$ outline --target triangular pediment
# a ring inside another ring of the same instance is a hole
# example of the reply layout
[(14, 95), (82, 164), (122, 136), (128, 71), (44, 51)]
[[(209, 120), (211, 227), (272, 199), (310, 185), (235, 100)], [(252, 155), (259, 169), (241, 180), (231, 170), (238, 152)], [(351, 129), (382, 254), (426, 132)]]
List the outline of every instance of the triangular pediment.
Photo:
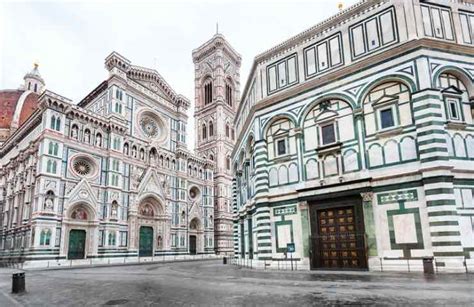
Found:
[(443, 93), (449, 93), (459, 95), (463, 93), (464, 92), (455, 86), (453, 85), (450, 86), (442, 90)]
[(399, 97), (395, 95), (384, 95), (372, 103), (373, 106), (381, 105), (382, 104), (395, 101), (398, 100)]
[(92, 205), (98, 204), (98, 201), (94, 191), (88, 181), (84, 179), (82, 179), (69, 193), (66, 197), (68, 199), (67, 202), (69, 204), (77, 202), (84, 202), (88, 203)]
[(160, 177), (155, 170), (151, 169), (148, 169), (145, 174), (139, 185), (138, 190), (138, 195), (149, 193), (153, 193), (158, 195), (162, 197), (164, 200), (163, 186), (162, 181)]

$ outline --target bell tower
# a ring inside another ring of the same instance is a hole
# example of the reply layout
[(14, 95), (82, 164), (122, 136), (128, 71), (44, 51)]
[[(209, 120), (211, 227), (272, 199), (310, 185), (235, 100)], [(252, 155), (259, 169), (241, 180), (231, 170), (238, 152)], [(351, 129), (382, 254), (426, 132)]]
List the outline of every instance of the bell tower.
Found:
[(195, 69), (195, 122), (196, 140), (195, 149), (198, 155), (214, 161), (215, 165), (214, 174), (214, 184), (215, 242), (216, 254), (233, 254), (232, 209), (231, 201), (232, 197), (232, 186), (231, 155), (235, 142), (234, 118), (238, 107), (240, 95), (240, 75), (241, 57), (225, 39), (223, 35), (217, 33), (208, 41), (192, 52)]

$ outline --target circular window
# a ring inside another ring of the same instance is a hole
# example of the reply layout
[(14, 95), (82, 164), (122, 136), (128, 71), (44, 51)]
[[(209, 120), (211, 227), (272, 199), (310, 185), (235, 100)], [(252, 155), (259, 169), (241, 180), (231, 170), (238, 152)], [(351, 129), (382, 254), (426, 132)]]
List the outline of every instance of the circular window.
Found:
[(147, 115), (143, 115), (140, 121), (140, 123), (141, 127), (146, 136), (151, 137), (157, 137), (158, 135), (159, 130), (158, 128), (158, 124), (155, 119)]
[(193, 200), (199, 199), (200, 195), (200, 191), (198, 187), (194, 186), (189, 189), (189, 197)]
[(96, 167), (95, 163), (91, 158), (82, 156), (78, 156), (80, 157), (75, 157), (72, 162), (72, 168), (75, 174), (80, 176), (83, 177), (91, 177), (95, 175), (96, 171)]
[(142, 135), (156, 142), (164, 142), (167, 137), (167, 132), (166, 123), (159, 115), (154, 112), (150, 110), (145, 110), (138, 113), (137, 120), (138, 126), (141, 131)]

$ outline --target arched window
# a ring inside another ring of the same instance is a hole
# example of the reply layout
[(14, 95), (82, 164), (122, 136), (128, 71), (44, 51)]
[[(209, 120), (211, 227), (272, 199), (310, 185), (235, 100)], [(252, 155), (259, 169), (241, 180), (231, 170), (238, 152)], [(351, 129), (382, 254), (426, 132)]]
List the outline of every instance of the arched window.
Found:
[(226, 103), (230, 106), (232, 106), (233, 102), (232, 95), (233, 95), (233, 91), (231, 86), (227, 83), (226, 82), (225, 91)]
[[(384, 131), (410, 124), (412, 123), (410, 103), (410, 89), (403, 83), (395, 81), (388, 81), (390, 82), (385, 82), (371, 89), (364, 99), (364, 113), (368, 114), (373, 113), (372, 117), (375, 122), (375, 130), (366, 122), (367, 135), (374, 132)], [(406, 114), (406, 116), (400, 116), (400, 114)], [(367, 114), (366, 119), (371, 118)]]
[(137, 147), (134, 145), (132, 148), (132, 156), (135, 158), (137, 158)]
[(128, 143), (125, 143), (123, 149), (123, 153), (126, 155), (130, 154), (129, 153), (129, 147)]
[(61, 129), (61, 118), (59, 117), (57, 117), (56, 120), (55, 130), (58, 131), (62, 130)]
[(34, 92), (37, 93), (37, 84), (34, 84)]
[(140, 151), (140, 159), (143, 160), (145, 159), (145, 152), (143, 148), (141, 148)]
[(202, 138), (203, 140), (207, 138), (207, 129), (205, 124), (203, 124), (202, 127)]
[(54, 174), (56, 173), (57, 163), (57, 162), (52, 160), (48, 160), (47, 163), (47, 167), (46, 171), (49, 173)]
[(175, 170), (176, 168), (176, 161), (174, 160), (173, 159), (171, 164), (172, 166), (172, 170)]
[(214, 161), (214, 157), (211, 153), (211, 155), (209, 155), (209, 159), (212, 161)]
[(51, 117), (50, 124), (50, 128), (56, 130), (56, 117), (54, 115)]
[(444, 72), (439, 77), (438, 82), (438, 86), (442, 91), (445, 104), (446, 116), (449, 121), (462, 122), (466, 120), (469, 115), (474, 116), (474, 104), (471, 103), (471, 114), (466, 114), (463, 107), (463, 103), (469, 101), (469, 94), (465, 85), (462, 80), (452, 73)]
[(40, 234), (40, 245), (42, 246), (46, 246), (50, 245), (51, 231), (50, 229), (43, 229)]
[(57, 156), (58, 154), (59, 145), (58, 144), (54, 142), (50, 142), (49, 145), (48, 150), (48, 154)]
[(212, 87), (212, 81), (209, 80), (204, 86), (204, 99), (205, 105), (211, 104), (213, 100)]
[(230, 129), (229, 124), (226, 124), (226, 128), (225, 129), (226, 133), (226, 137), (230, 137)]
[(212, 137), (214, 134), (214, 130), (212, 120), (209, 124), (209, 137)]

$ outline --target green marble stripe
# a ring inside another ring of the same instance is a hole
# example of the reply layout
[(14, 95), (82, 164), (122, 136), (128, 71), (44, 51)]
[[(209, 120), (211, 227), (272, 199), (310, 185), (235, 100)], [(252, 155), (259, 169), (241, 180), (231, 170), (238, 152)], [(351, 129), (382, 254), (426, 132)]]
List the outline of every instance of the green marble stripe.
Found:
[(258, 242), (257, 247), (271, 247), (272, 245), (272, 243), (259, 243)]
[(424, 159), (420, 159), (421, 164), (422, 163), (426, 163), (436, 161), (449, 161), (449, 157), (445, 156), (435, 156), (433, 157), (426, 158)]
[(414, 119), (418, 121), (423, 119), (433, 117), (437, 118), (441, 118), (442, 116), (442, 114), (436, 113), (427, 113), (422, 115), (416, 116), (414, 116)]
[(420, 128), (431, 126), (444, 126), (445, 122), (441, 121), (429, 121), (419, 124), (418, 124), (415, 126), (419, 129)]
[(436, 188), (432, 189), (425, 189), (425, 195), (427, 196), (441, 194), (454, 194), (454, 190), (451, 188)]
[(452, 257), (465, 256), (464, 252), (451, 252), (447, 251), (449, 252), (433, 252), (433, 255), (436, 257)]
[(257, 234), (262, 233), (271, 233), (271, 230), (269, 229), (260, 229), (262, 230), (257, 230), (256, 232)]
[(260, 240), (270, 240), (273, 238), (270, 236), (257, 236), (257, 239)]
[(432, 139), (431, 139), (423, 141), (419, 141), (417, 142), (420, 147), (425, 145), (429, 145), (437, 143), (442, 144), (447, 144), (446, 139), (434, 138)]
[(458, 221), (432, 221), (434, 222), (429, 222), (429, 226), (431, 227), (442, 226), (457, 226), (459, 225)]
[(266, 216), (264, 217), (257, 217), (256, 219), (257, 221), (266, 220), (270, 220), (270, 216)]
[(451, 246), (460, 246), (462, 245), (461, 242), (457, 241), (444, 241), (442, 242), (432, 242), (432, 246), (436, 247)]
[(440, 134), (442, 135), (446, 134), (446, 131), (441, 129), (431, 129), (429, 130), (428, 130), (417, 132), (417, 136), (420, 137), (436, 134)]
[(440, 152), (447, 153), (448, 151), (449, 150), (445, 147), (430, 147), (432, 148), (418, 150), (420, 155), (430, 153), (436, 152)]
[(440, 100), (440, 96), (436, 95), (429, 94), (425, 94), (412, 99), (412, 103), (417, 103), (415, 102), (423, 101), (429, 99), (433, 99)]
[(456, 206), (456, 201), (454, 200), (449, 200), (443, 199), (441, 200), (437, 200), (427, 201), (427, 207), (444, 206)]
[(453, 181), (453, 177), (451, 176), (439, 176), (435, 177), (427, 177), (422, 179), (423, 183), (425, 184), (444, 183), (452, 183)]
[(436, 109), (440, 109), (442, 108), (440, 104), (430, 103), (422, 105), (414, 107), (413, 108), (413, 112), (415, 112), (431, 108)]
[(459, 231), (441, 231), (439, 232), (431, 232), (431, 236), (449, 236), (459, 236), (461, 235)]
[(428, 216), (430, 217), (447, 216), (455, 216), (457, 215), (457, 211), (440, 211), (436, 212), (428, 212)]
[(271, 223), (257, 223), (256, 226), (257, 228), (262, 227), (271, 227)]

